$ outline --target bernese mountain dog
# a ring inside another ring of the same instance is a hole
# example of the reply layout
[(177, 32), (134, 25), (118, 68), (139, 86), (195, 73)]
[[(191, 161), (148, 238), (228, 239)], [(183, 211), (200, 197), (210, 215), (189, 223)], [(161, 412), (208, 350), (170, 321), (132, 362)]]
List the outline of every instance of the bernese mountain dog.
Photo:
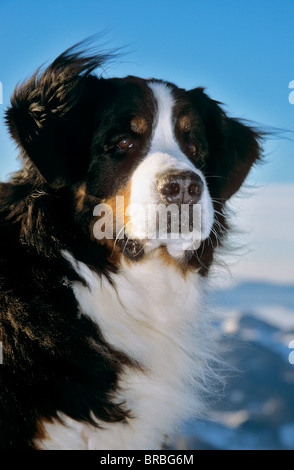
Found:
[(217, 245), (222, 243), (227, 232), (226, 203), (240, 187), (253, 164), (261, 158), (260, 133), (254, 128), (226, 115), (220, 103), (210, 98), (202, 88), (186, 90), (166, 81), (129, 76), (125, 78), (105, 78), (94, 70), (101, 68), (109, 56), (84, 52), (79, 44), (65, 51), (49, 67), (40, 69), (30, 78), (16, 87), (5, 115), (11, 136), (19, 147), (22, 167), (0, 186), (0, 337), (3, 359), (0, 368), (0, 449), (78, 450), (83, 449), (159, 449), (175, 434), (184, 420), (201, 413), (212, 351), (211, 316), (203, 303), (208, 276)]

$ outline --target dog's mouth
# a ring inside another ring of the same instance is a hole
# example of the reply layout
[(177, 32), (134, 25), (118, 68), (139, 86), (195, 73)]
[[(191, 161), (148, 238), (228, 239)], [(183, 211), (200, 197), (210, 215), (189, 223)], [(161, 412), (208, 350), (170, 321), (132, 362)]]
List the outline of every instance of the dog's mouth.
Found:
[(177, 220), (181, 223), (177, 230), (175, 230), (175, 223), (168, 217), (164, 228), (160, 227), (157, 223), (156, 228), (149, 229), (149, 237), (140, 237), (138, 232), (125, 233), (123, 237), (116, 240), (116, 242), (124, 256), (131, 260), (138, 261), (142, 259), (145, 255), (155, 251), (158, 248), (164, 247), (171, 257), (178, 259), (185, 259), (187, 253), (198, 249), (203, 239), (200, 229), (196, 231), (190, 217), (186, 218), (183, 220)]
[(123, 239), (118, 239), (117, 244), (120, 248), (122, 252), (128, 259), (138, 261), (142, 259), (145, 253), (145, 249), (143, 241), (136, 239), (132, 239), (128, 237), (125, 235)]
[(160, 248), (164, 247), (169, 254), (172, 258), (184, 261), (190, 257), (192, 252), (196, 251), (199, 247), (201, 243), (201, 240), (194, 241), (191, 236), (191, 240), (184, 239), (174, 240), (170, 239), (164, 242), (160, 241), (156, 241), (133, 239), (129, 237), (125, 236), (124, 238), (117, 241), (117, 245), (118, 245), (123, 255), (128, 259), (132, 261), (138, 261), (142, 260), (144, 256)]
[(146, 255), (154, 251), (158, 248), (164, 247), (171, 257), (178, 259), (186, 259), (186, 252), (193, 252), (199, 248), (203, 240), (209, 236), (207, 229), (203, 231), (201, 211), (201, 204), (172, 205), (168, 206), (162, 204), (136, 205), (127, 207), (127, 211), (119, 211), (125, 207), (116, 206), (117, 210), (115, 216), (110, 206), (105, 204), (96, 207), (94, 214), (100, 217), (93, 226), (94, 237), (110, 247), (112, 251), (117, 247), (115, 253), (121, 252), (127, 258), (134, 261), (139, 261)]
[(154, 204), (148, 205), (148, 209), (141, 206), (137, 206), (130, 211), (131, 215), (126, 231), (125, 236), (119, 241), (119, 245), (126, 256), (132, 259), (141, 259), (143, 255), (151, 252), (160, 247), (165, 247), (169, 254), (175, 258), (183, 258), (185, 251), (194, 251), (198, 249), (202, 240), (207, 236), (202, 232), (201, 204), (189, 205), (175, 205)]

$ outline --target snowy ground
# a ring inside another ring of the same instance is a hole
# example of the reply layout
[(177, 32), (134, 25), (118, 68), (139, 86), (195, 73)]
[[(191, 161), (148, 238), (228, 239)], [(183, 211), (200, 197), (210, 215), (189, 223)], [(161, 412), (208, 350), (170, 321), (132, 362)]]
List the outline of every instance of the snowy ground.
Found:
[(226, 386), (210, 404), (210, 416), (206, 419), (187, 423), (185, 430), (174, 446), (180, 449), (256, 449), (294, 449), (294, 252), (292, 243), (294, 230), (294, 186), (272, 185), (254, 192), (250, 198), (244, 197), (234, 202), (233, 206), (236, 211), (237, 226), (242, 228), (239, 238), (250, 249), (237, 256), (228, 256), (231, 263), (230, 276), (221, 270), (215, 275), (214, 288), (212, 300), (224, 317), (219, 324), (223, 357), (231, 367), (226, 374)]

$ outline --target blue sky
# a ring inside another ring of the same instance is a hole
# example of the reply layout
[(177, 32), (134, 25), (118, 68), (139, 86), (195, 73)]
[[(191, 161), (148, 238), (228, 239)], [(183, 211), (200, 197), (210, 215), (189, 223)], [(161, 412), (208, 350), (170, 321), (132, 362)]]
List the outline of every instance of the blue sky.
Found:
[[(17, 167), (16, 159), (17, 151), (6, 130), (3, 119), (3, 114), (15, 84), (30, 76), (40, 64), (48, 64), (62, 51), (77, 42), (93, 34), (104, 32), (103, 38), (95, 44), (103, 43), (103, 49), (123, 47), (126, 54), (105, 70), (106, 76), (124, 76), (129, 74), (167, 79), (187, 89), (203, 85), (211, 97), (225, 103), (225, 110), (231, 115), (240, 117), (262, 125), (294, 131), (294, 105), (289, 102), (289, 84), (294, 78), (294, 0), (222, 0), (70, 0), (51, 0), (47, 2), (38, 0), (0, 0), (1, 29), (0, 34), (0, 80), (3, 86), (3, 102), (0, 106), (0, 177), (4, 178)], [(283, 138), (277, 136), (266, 144), (266, 163), (255, 170), (250, 179), (254, 183), (294, 183), (294, 133), (291, 140), (287, 139), (291, 134), (286, 133)]]

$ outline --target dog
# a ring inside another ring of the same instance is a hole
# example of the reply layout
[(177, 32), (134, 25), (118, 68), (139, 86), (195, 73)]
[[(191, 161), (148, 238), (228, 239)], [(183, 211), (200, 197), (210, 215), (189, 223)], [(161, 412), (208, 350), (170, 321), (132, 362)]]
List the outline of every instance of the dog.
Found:
[[(254, 128), (225, 114), (221, 104), (210, 98), (202, 87), (186, 90), (166, 81), (129, 76), (125, 78), (103, 78), (95, 73), (109, 58), (107, 54), (91, 54), (76, 45), (64, 52), (45, 69), (40, 69), (30, 78), (16, 87), (5, 115), (9, 131), (19, 148), (22, 167), (0, 186), (0, 260), (1, 338), (3, 362), (0, 366), (0, 448), (5, 449), (67, 450), (90, 449), (161, 449), (178, 431), (185, 420), (202, 412), (204, 392), (209, 382), (209, 363), (213, 354), (211, 343), (211, 317), (205, 306), (206, 289), (216, 247), (224, 242), (229, 225), (226, 214), (226, 203), (241, 186), (251, 168), (261, 157), (261, 134)], [(167, 211), (166, 225), (160, 230), (158, 207)], [(170, 213), (179, 210), (178, 226)]]

